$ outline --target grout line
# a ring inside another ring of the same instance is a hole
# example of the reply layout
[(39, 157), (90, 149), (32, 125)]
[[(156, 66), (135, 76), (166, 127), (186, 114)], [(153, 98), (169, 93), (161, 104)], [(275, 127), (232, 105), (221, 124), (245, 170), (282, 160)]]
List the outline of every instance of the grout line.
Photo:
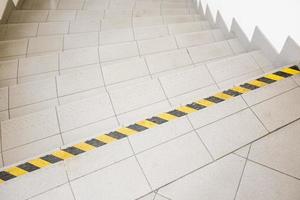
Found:
[(251, 145), (250, 145), (247, 155), (247, 157), (246, 157), (244, 165), (242, 171), (239, 181), (235, 194), (234, 199), (235, 200), (237, 196), (239, 190), (242, 180), (244, 174), (248, 159), (248, 157), (250, 153), (251, 149)]
[(72, 195), (74, 199), (75, 200), (76, 200), (76, 197), (71, 183), (68, 172), (65, 162), (63, 164), (65, 171), (65, 172), (67, 179), (69, 187), (71, 191)]
[(208, 147), (204, 142), (193, 125), (191, 121), (189, 116), (186, 116), (187, 119), (194, 132), (199, 139), (200, 141), (203, 145), (209, 154), (212, 160), (212, 161), (216, 160), (213, 156)]
[(150, 183), (149, 179), (147, 177), (145, 172), (144, 171), (144, 170), (141, 165), (137, 157), (133, 147), (131, 143), (129, 138), (127, 136), (127, 140), (132, 151), (134, 157), (136, 161), (139, 166), (139, 167), (143, 174), (147, 182), (150, 189), (153, 190), (153, 188), (151, 184)]

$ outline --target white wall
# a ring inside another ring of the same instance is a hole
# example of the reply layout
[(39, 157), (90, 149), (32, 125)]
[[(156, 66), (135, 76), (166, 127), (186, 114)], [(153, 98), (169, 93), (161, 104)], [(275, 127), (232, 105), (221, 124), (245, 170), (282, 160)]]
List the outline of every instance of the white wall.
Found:
[(229, 0), (201, 0), (204, 10), (207, 4), (208, 4), (211, 10), (214, 17), (215, 17), (218, 10), (220, 11), (228, 27), (230, 28), (233, 17), (235, 18), (241, 27), (250, 40), (252, 37), (255, 26), (258, 26), (260, 29), (271, 42), (279, 54), (288, 36), (290, 36), (300, 45), (300, 0)]

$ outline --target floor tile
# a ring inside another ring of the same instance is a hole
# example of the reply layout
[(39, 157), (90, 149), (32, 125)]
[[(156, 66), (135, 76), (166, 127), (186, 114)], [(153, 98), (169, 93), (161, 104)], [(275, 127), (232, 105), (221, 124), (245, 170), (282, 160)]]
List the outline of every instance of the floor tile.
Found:
[(202, 98), (205, 98), (209, 96), (218, 92), (219, 90), (215, 84), (208, 86), (203, 88), (197, 89), (193, 91), (177, 96), (169, 99), (169, 100), (173, 106), (176, 106), (188, 104), (194, 101), (198, 100)]
[(49, 9), (56, 9), (57, 5), (59, 1), (60, 0), (53, 0), (45, 1), (41, 0), (39, 1), (35, 1), (34, 4), (33, 4), (31, 9), (43, 10), (46, 9), (46, 10)]
[(133, 18), (133, 27), (136, 28), (151, 26), (156, 26), (163, 25), (163, 18), (159, 16), (154, 16), (150, 17), (137, 17)]
[(89, 32), (93, 32), (100, 31), (100, 22), (98, 21), (89, 21), (81, 20), (78, 20), (70, 22), (70, 26), (69, 31), (70, 33), (74, 33)]
[(98, 32), (90, 32), (86, 33), (80, 33), (65, 35), (64, 38), (64, 49), (70, 49), (87, 47), (92, 46), (98, 46), (99, 42), (99, 36)]
[(271, 71), (275, 69), (274, 66), (271, 61), (269, 61), (265, 55), (260, 51), (253, 51), (255, 52), (251, 52), (251, 56), (255, 59), (256, 63), (262, 68), (263, 68), (265, 72)]
[(160, 77), (160, 80), (166, 94), (169, 98), (172, 97), (177, 96), (184, 93), (190, 92), (194, 90), (208, 86), (214, 83), (205, 65), (201, 65), (194, 68), (183, 71), (179, 73), (164, 76)]
[(113, 117), (108, 119), (102, 120), (101, 121), (86, 125), (82, 127), (72, 130), (68, 131), (63, 133), (62, 136), (63, 139), (65, 144), (70, 144), (75, 142), (78, 141), (84, 140), (91, 137), (95, 137), (105, 133), (109, 132), (118, 128), (119, 126), (118, 122), (115, 117)]
[(202, 22), (188, 22), (190, 23), (186, 23), (172, 24), (168, 25), (170, 33), (173, 34), (187, 33), (192, 32), (198, 32), (204, 30), (203, 27)]
[(51, 136), (59, 133), (56, 114), (54, 109), (46, 110), (17, 118), (1, 122), (1, 128), (3, 147), (3, 151), (21, 145)]
[(58, 71), (51, 71), (53, 72), (49, 72), (38, 74), (36, 74), (28, 76), (23, 76), (18, 78), (18, 84), (21, 84), (31, 82), (36, 82), (45, 80), (49, 79), (53, 79), (53, 81), (58, 74)]
[(9, 102), (10, 108), (12, 108), (20, 106), (38, 102), (55, 98), (57, 97), (55, 80), (53, 79), (48, 79), (50, 80), (39, 81), (38, 84), (35, 82), (30, 82), (22, 84), (12, 86), (8, 89), (10, 90), (9, 95)]
[(47, 20), (47, 21), (51, 22), (49, 21), (68, 21), (75, 20), (76, 12), (75, 10), (50, 10), (49, 13)]
[(193, 130), (189, 122), (186, 118), (181, 118), (177, 120), (169, 122), (170, 123), (163, 124), (159, 126), (142, 132), (131, 136), (129, 139), (135, 153), (138, 153), (145, 150), (163, 143), (169, 140), (177, 137), (185, 133), (187, 133)]
[(68, 10), (66, 9), (71, 9), (75, 10), (76, 9), (80, 10), (83, 6), (84, 2), (84, 0), (60, 0), (58, 5), (57, 9)]
[(146, 54), (158, 52), (170, 50), (175, 49), (177, 49), (177, 46), (174, 38), (172, 37), (164, 37), (160, 38), (147, 40), (139, 41), (138, 44), (141, 54)]
[(195, 128), (199, 128), (215, 121), (239, 111), (246, 108), (247, 106), (245, 102), (243, 101), (241, 97), (237, 97), (232, 99), (231, 99), (204, 109), (198, 112), (192, 113), (189, 116), (190, 119), (192, 123)]
[(298, 133), (300, 129), (300, 120), (293, 123), (256, 142), (252, 144), (251, 151), (249, 155), (250, 159), (280, 171), (291, 175), (295, 177), (300, 178), (300, 170), (298, 166), (300, 165), (300, 160), (298, 159), (300, 156), (300, 149), (297, 147), (300, 141), (300, 137)]
[(190, 53), (192, 59), (195, 63), (213, 59), (219, 58), (232, 55), (232, 52), (227, 42), (217, 42), (219, 43), (215, 43), (211, 44), (188, 48), (188, 52)]
[(174, 182), (160, 189), (159, 193), (173, 200), (179, 200), (183, 199), (194, 200), (202, 199), (204, 200), (217, 199), (232, 200), (234, 197), (244, 165), (245, 160), (241, 158), (234, 155), (228, 155), (228, 156), (190, 174), (185, 177)]
[(77, 101), (85, 99), (102, 94), (102, 93), (106, 93), (106, 91), (104, 87), (99, 87), (101, 88), (92, 89), (85, 91), (77, 93), (72, 94), (70, 95), (59, 97), (60, 106), (61, 105), (62, 105)]
[[(111, 144), (103, 146), (92, 151), (88, 152), (81, 156), (78, 156), (73, 159), (69, 160), (65, 162), (67, 171), (68, 171), (68, 175), (71, 180), (78, 178), (82, 176), (87, 175), (108, 166), (113, 164), (121, 160), (129, 157), (133, 155), (133, 153), (129, 143), (127, 139), (122, 139), (124, 140), (117, 141)], [(86, 163), (90, 163), (87, 166)]]
[(236, 200), (250, 200), (254, 199), (259, 200), (279, 200), (283, 199), (288, 200), (292, 200), (297, 199), (300, 195), (300, 181), (295, 179), (279, 173), (270, 169), (264, 167), (248, 161), (245, 170), (237, 196)]
[(246, 52), (246, 48), (243, 46), (239, 40), (240, 39), (231, 39), (229, 40), (228, 41), (228, 42), (230, 46), (235, 54), (238, 54)]
[(52, 167), (47, 167), (34, 172), (32, 172), (28, 175), (21, 176), (4, 184), (0, 185), (0, 195), (1, 199), (10, 200), (14, 200), (27, 199), (33, 196), (47, 191), (52, 188), (56, 187), (67, 182), (67, 178), (64, 165), (63, 163), (59, 163), (51, 166)]
[(132, 28), (132, 23), (130, 18), (129, 18), (123, 17), (125, 18), (115, 18), (105, 19), (101, 21), (101, 31), (104, 31), (118, 29), (127, 29)]
[(9, 110), (10, 116), (10, 118), (14, 118), (18, 117), (32, 113), (38, 112), (46, 109), (53, 108), (58, 105), (58, 100), (56, 99), (50, 99), (52, 100), (48, 100), (40, 102), (37, 103), (11, 109)]
[(149, 9), (145, 8), (147, 9), (139, 9), (133, 10), (133, 17), (145, 17), (156, 16), (161, 14), (160, 9)]
[(49, 137), (35, 142), (18, 147), (3, 152), (3, 156), (4, 164), (7, 166), (21, 161), (30, 158), (36, 157), (40, 155), (58, 148), (62, 146), (63, 144), (60, 135), (56, 135)]
[(274, 83), (261, 88), (258, 90), (253, 91), (243, 95), (243, 97), (249, 106), (256, 104), (268, 99), (285, 92), (294, 88), (298, 86), (297, 85), (292, 79), (284, 79), (284, 80), (277, 82)]
[(99, 63), (98, 48), (94, 47), (89, 47), (91, 48), (84, 48), (72, 50), (65, 51), (60, 53), (60, 65), (61, 69), (74, 67), (77, 66), (87, 65), (92, 64)]
[(105, 10), (77, 10), (76, 20), (78, 21), (79, 20), (84, 20), (85, 22), (92, 21), (98, 21), (102, 19), (104, 15)]
[(39, 26), (38, 31), (38, 35), (48, 35), (63, 34), (67, 33), (69, 28), (69, 22), (49, 22), (45, 23), (40, 23)]
[(226, 80), (243, 75), (244, 74), (260, 69), (259, 67), (251, 57), (247, 54), (243, 55), (241, 55), (223, 60), (210, 63), (207, 64), (209, 70), (216, 81), (216, 82), (220, 82)]
[(49, 54), (47, 55), (37, 56), (22, 58), (24, 59), (19, 59), (19, 64), (18, 75), (21, 76), (25, 76), (42, 73), (54, 71), (58, 71), (58, 64), (59, 66), (58, 58), (58, 54)]
[(116, 113), (121, 113), (129, 111), (135, 109), (140, 108), (149, 104), (164, 100), (165, 98), (164, 94), (158, 82), (153, 80), (154, 81), (149, 81), (135, 85), (133, 85), (129, 87), (112, 90), (111, 89), (110, 94)]
[(214, 36), (213, 35), (211, 31), (201, 31), (203, 32), (188, 33), (186, 34), (176, 35), (177, 45), (178, 43), (179, 48), (201, 45), (215, 42)]
[(96, 11), (101, 10), (107, 8), (108, 5), (110, 1), (105, 0), (107, 1), (90, 0), (87, 0), (84, 5), (84, 10), (94, 10)]
[(171, 107), (167, 101), (166, 99), (165, 101), (159, 102), (151, 105), (145, 106), (136, 110), (135, 110), (118, 115), (118, 119), (119, 119), (121, 125), (124, 126), (129, 125), (141, 120), (142, 119), (150, 118), (153, 116), (163, 112), (167, 112), (167, 111), (171, 110)]
[(180, 50), (170, 51), (167, 52), (150, 55), (146, 56), (145, 58), (151, 72), (151, 73), (155, 73), (159, 72), (173, 69), (178, 68), (178, 67), (192, 64), (192, 62), (189, 56), (187, 51), (184, 49)]
[(27, 39), (24, 39), (20, 40), (16, 40), (4, 41), (0, 41), (0, 57), (7, 57), (12, 56), (25, 55), (27, 50), (27, 45), (28, 41)]
[(299, 100), (300, 94), (300, 88), (297, 88), (290, 91), (256, 105), (256, 106), (252, 107), (253, 111), (255, 112), (258, 117), (264, 124), (269, 131), (272, 131), (280, 127), (285, 125), (290, 122), (299, 118), (300, 116), (300, 108), (298, 98)]
[(59, 199), (70, 200), (75, 200), (73, 196), (72, 191), (68, 183), (58, 187), (44, 193), (29, 199), (30, 200), (49, 200), (53, 199), (54, 196), (61, 198)]
[(44, 36), (42, 37), (32, 38), (29, 40), (28, 53), (29, 54), (40, 53), (52, 51), (61, 51), (63, 47), (63, 37), (61, 36)]
[(130, 42), (126, 43), (122, 43), (120, 44), (108, 45), (102, 46), (99, 48), (100, 60), (104, 62), (105, 61), (109, 61), (131, 57), (138, 56), (139, 54), (136, 42)]
[(9, 23), (19, 23), (24, 22), (22, 23), (33, 22), (42, 22), (46, 21), (48, 15), (48, 11), (39, 11), (21, 10), (16, 10), (12, 12), (8, 20)]
[(18, 61), (16, 60), (11, 60), (7, 61), (1, 61), (0, 64), (0, 80), (2, 80), (16, 78), (17, 76), (18, 65)]
[(201, 128), (197, 130), (197, 132), (213, 156), (215, 158), (219, 158), (259, 138), (263, 136), (268, 133), (263, 126), (251, 111), (249, 109), (242, 111), (209, 125)]
[(108, 118), (114, 115), (109, 98), (106, 94), (102, 94), (101, 96), (96, 96), (89, 99), (85, 99), (80, 101), (75, 102), (64, 105), (58, 107), (58, 113), (61, 130), (64, 132), (68, 130), (76, 128), (98, 121), (102, 119)]
[(8, 87), (3, 87), (5, 88), (0, 88), (0, 111), (2, 111), (7, 110), (9, 105), (8, 104), (9, 99), (8, 96)]
[(204, 146), (196, 135), (194, 131), (188, 134), (167, 143), (161, 145), (137, 155), (137, 157), (144, 171), (147, 178), (154, 189), (158, 188), (206, 164), (212, 161), (209, 155)]
[(57, 77), (57, 81), (58, 93), (59, 96), (69, 95), (70, 94), (100, 87), (104, 85), (101, 73), (101, 70), (99, 65), (92, 65), (90, 66), (81, 68), (74, 70), (72, 73), (68, 73)]
[(100, 32), (100, 38), (99, 40), (101, 45), (116, 43), (126, 42), (129, 41), (133, 41), (134, 39), (134, 37), (132, 29), (119, 29), (121, 30), (105, 31)]
[(137, 40), (141, 40), (157, 38), (162, 37), (168, 36), (169, 34), (168, 30), (166, 26), (149, 26), (151, 27), (136, 28), (134, 31), (135, 35), (135, 39)]
[(156, 195), (155, 193), (152, 193), (150, 194), (138, 199), (139, 200), (154, 200)]
[(6, 33), (5, 39), (8, 40), (21, 38), (32, 37), (36, 36), (37, 31), (38, 27), (38, 24), (36, 23), (27, 23), (25, 24), (9, 24), (7, 28)]
[(176, 16), (165, 16), (164, 18), (164, 22), (168, 24), (181, 23), (189, 22), (194, 21), (194, 19), (192, 15), (180, 15)]
[[(71, 183), (77, 200), (92, 199), (97, 195), (97, 198), (109, 200), (114, 199), (118, 199), (129, 200), (134, 199), (146, 193), (150, 192), (150, 189), (142, 172), (134, 158), (130, 158), (99, 171), (72, 182)], [(116, 187), (119, 188), (117, 193), (115, 191)], [(99, 188), (103, 188), (100, 191)], [(88, 186), (89, 190), (86, 189)]]

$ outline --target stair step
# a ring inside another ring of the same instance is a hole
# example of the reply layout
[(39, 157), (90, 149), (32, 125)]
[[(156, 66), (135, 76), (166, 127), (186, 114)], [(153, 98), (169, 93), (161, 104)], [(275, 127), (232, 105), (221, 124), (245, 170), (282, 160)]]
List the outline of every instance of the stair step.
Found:
[(130, 29), (132, 28), (137, 29), (150, 26), (152, 27), (165, 26), (172, 24), (194, 22), (205, 20), (198, 15), (181, 15), (179, 16), (167, 16), (163, 17), (159, 16), (147, 17), (132, 18), (124, 19), (107, 18), (100, 20), (93, 19), (93, 20), (84, 19), (84, 18), (72, 21), (51, 22), (31, 23), (26, 23), (6, 24), (0, 25), (1, 32), (3, 32), (0, 38), (0, 40), (6, 40), (26, 38), (49, 35), (66, 35), (81, 32), (99, 32), (101, 26), (101, 31), (111, 31), (117, 29)]
[[(63, 71), (64, 69), (99, 63), (98, 53), (96, 47), (91, 47), (87, 48), (81, 48), (77, 49), (69, 50), (59, 53), (50, 53), (42, 55), (37, 55), (24, 58), (21, 58), (17, 60), (4, 61), (0, 61), (0, 82), (2, 86), (8, 86), (4, 84), (8, 81), (8, 84), (15, 84), (16, 80), (20, 83), (27, 81), (34, 80), (42, 79), (55, 76), (59, 72)], [(180, 44), (179, 48), (206, 44), (214, 42), (221, 41), (225, 39), (220, 31), (221, 30), (209, 30), (207, 31), (197, 32), (190, 34), (185, 37), (184, 34), (175, 37), (177, 44)], [(107, 42), (120, 41), (120, 36), (119, 38), (117, 33), (116, 35), (107, 35), (106, 38), (101, 38)], [(118, 43), (112, 43), (110, 44), (106, 44), (103, 46), (99, 45), (102, 52), (103, 52), (110, 47), (118, 48)], [(125, 48), (121, 46), (126, 43), (120, 43), (119, 48)], [(100, 61), (102, 62), (106, 59), (101, 56)], [(201, 38), (195, 38), (195, 36), (201, 36)], [(149, 40), (150, 44), (155, 40)], [(137, 47), (134, 47), (136, 53)]]
[[(51, 71), (53, 64), (61, 63), (58, 68), (61, 75), (53, 74), (56, 76), (48, 80), (41, 80), (44, 76), (37, 75), (36, 81), (31, 81), (27, 83), (21, 83), (10, 87), (10, 109), (24, 106), (57, 97), (68, 96), (74, 94), (101, 87), (104, 85), (103, 78), (107, 87), (114, 87), (118, 85), (124, 85), (125, 81), (129, 81), (135, 79), (156, 77), (159, 75), (168, 74), (170, 70), (175, 70), (181, 67), (185, 67), (193, 64), (213, 61), (215, 59), (224, 59), (224, 57), (232, 56), (235, 54), (228, 45), (227, 41), (224, 41), (186, 49), (176, 50), (149, 55), (147, 55), (143, 58), (130, 58), (126, 60), (105, 63), (101, 63), (101, 68), (98, 64), (98, 56), (97, 49), (83, 49), (76, 53), (72, 50), (68, 55), (66, 51), (59, 57), (64, 58), (63, 55), (66, 55), (66, 62), (63, 58), (60, 62), (55, 61), (57, 55), (52, 55), (45, 57), (35, 57), (39, 60), (29, 60), (18, 62), (21, 64), (28, 64), (27, 69), (32, 69), (31, 72), (38, 72), (39, 66), (35, 63), (44, 63), (46, 70), (49, 66), (50, 76), (56, 71)], [(39, 91), (40, 86), (44, 86), (46, 91), (51, 88), (54, 93), (44, 96), (41, 90), (41, 96), (36, 96), (26, 95), (30, 91)], [(197, 50), (203, 52), (208, 51), (207, 57), (198, 58)], [(26, 73), (26, 68), (23, 70), (19, 66), (18, 74)], [(191, 50), (195, 53), (195, 60), (193, 55), (188, 55)], [(76, 67), (72, 64), (74, 62), (80, 66)], [(13, 97), (14, 92), (20, 96)], [(86, 60), (82, 59), (86, 54)], [(137, 68), (134, 70), (130, 69), (133, 67)], [(47, 72), (45, 75), (49, 75)], [(75, 59), (80, 58), (80, 60)]]
[[(122, 138), (149, 129), (157, 130), (160, 126), (165, 128), (165, 125), (160, 125), (162, 121), (172, 121), (176, 118), (183, 119), (173, 122), (181, 123), (182, 128), (185, 120), (182, 116), (189, 115), (192, 123), (195, 128), (204, 127), (202, 126), (213, 122), (230, 124), (234, 126), (234, 122), (244, 123), (244, 126), (250, 126), (251, 124), (252, 129), (247, 129), (256, 134), (249, 135), (236, 143), (231, 143), (222, 149), (218, 148), (213, 153), (214, 158), (219, 158), (249, 143), (262, 137), (268, 132), (249, 109), (249, 105), (251, 105), (260, 118), (267, 124), (267, 128), (271, 131), (289, 122), (299, 118), (299, 109), (289, 109), (284, 113), (294, 113), (288, 117), (285, 114), (277, 120), (285, 120), (276, 126), (268, 122), (269, 118), (264, 118), (262, 113), (271, 111), (262, 110), (256, 104), (262, 101), (275, 97), (275, 98), (263, 103), (274, 103), (279, 104), (283, 102), (295, 104), (299, 101), (295, 101), (300, 94), (299, 87), (292, 78), (286, 77), (287, 73), (291, 75), (300, 73), (299, 68), (293, 67), (288, 69), (286, 68), (279, 70), (282, 72), (264, 75), (263, 78), (256, 79), (258, 82), (249, 81), (245, 84), (240, 85), (240, 88), (235, 87), (222, 93), (218, 93), (204, 100), (197, 101), (197, 103), (186, 105), (189, 107), (180, 107), (163, 115), (155, 115), (157, 118), (150, 118), (146, 117), (149, 121), (141, 121), (127, 127), (127, 129), (117, 129), (117, 132), (110, 132), (107, 136), (120, 140), (120, 142), (115, 143), (120, 145)], [(142, 152), (163, 142), (163, 143), (175, 137), (172, 131), (162, 130), (164, 137), (155, 131), (150, 134), (148, 130), (148, 134), (140, 133), (136, 136), (141, 135), (140, 139), (135, 136), (129, 136), (136, 152)], [(40, 119), (36, 118), (36, 122), (41, 121), (40, 125), (31, 126), (30, 128), (40, 128), (40, 131), (31, 131), (31, 133), (37, 132), (40, 138), (42, 133), (51, 136), (59, 130), (56, 120), (54, 118), (56, 116), (55, 111), (48, 112), (52, 113), (52, 118), (45, 117), (45, 113), (39, 113)], [(76, 156), (78, 151), (81, 153), (92, 150), (88, 148), (74, 144), (72, 148), (63, 147), (63, 150), (59, 150), (55, 153), (51, 153), (52, 157), (55, 156), (64, 160), (66, 159), (71, 162), (68, 158), (73, 156), (64, 157), (63, 155), (72, 155)], [(8, 144), (12, 146), (22, 141), (16, 141), (15, 138), (18, 138), (4, 132), (3, 137), (4, 141), (10, 136), (10, 143), (4, 143), (3, 149), (8, 148)], [(112, 143), (102, 137), (97, 137), (98, 143), (89, 143), (93, 140), (87, 140), (86, 143), (96, 147), (102, 146), (106, 143)], [(69, 111), (79, 108), (64, 107), (60, 109), (65, 109), (66, 116), (70, 118)], [(236, 138), (236, 134), (241, 134), (237, 127), (229, 136)], [(16, 128), (7, 124), (3, 124), (4, 128), (12, 130)], [(26, 125), (28, 129), (28, 124), (17, 123), (24, 128), (19, 129), (23, 131)], [(206, 127), (198, 130), (199, 134), (203, 135)], [(208, 142), (209, 138), (203, 136), (211, 149), (212, 144)], [(95, 107), (86, 102), (85, 106), (95, 109)], [(1, 177), (3, 181), (7, 181), (12, 178)], [(286, 108), (272, 110), (277, 113)], [(51, 123), (56, 126), (56, 130), (50, 127)], [(177, 134), (188, 136), (187, 132)], [(103, 97), (99, 97), (98, 101), (103, 101)], [(151, 143), (144, 143), (145, 138)], [(235, 95), (243, 95), (243, 99)], [(38, 146), (31, 146), (31, 150)], [(216, 120), (224, 118), (224, 120), (216, 121)], [(24, 175), (23, 173), (16, 175), (18, 176)], [(72, 120), (78, 119), (74, 116)], [(46, 123), (42, 121), (49, 119)], [(70, 154), (63, 154), (64, 151)], [(154, 136), (158, 140), (153, 140)], [(249, 103), (254, 100), (257, 102)], [(210, 116), (209, 113), (215, 113)], [(127, 126), (125, 123), (121, 126)], [(166, 122), (167, 125), (172, 123)], [(152, 83), (151, 87), (155, 87)], [(108, 107), (100, 107), (103, 109)], [(10, 172), (9, 168), (6, 172)], [(153, 93), (153, 90), (148, 91)], [(196, 98), (201, 100), (201, 97)], [(203, 118), (203, 113), (206, 117)], [(159, 187), (157, 184), (155, 188)], [(223, 101), (225, 103), (219, 103)], [(103, 114), (101, 117), (105, 117)], [(61, 128), (65, 128), (63, 125)], [(253, 92), (249, 91), (256, 90)], [(101, 145), (96, 144), (101, 143)]]
[[(61, 133), (64, 142), (71, 142), (89, 136), (89, 134), (94, 134), (94, 131), (88, 132), (84, 130), (106, 130), (114, 126), (119, 123), (123, 125), (129, 124), (138, 117), (146, 116), (160, 109), (170, 109), (168, 102), (172, 102), (174, 106), (178, 105), (199, 97), (218, 91), (219, 84), (222, 85), (222, 82), (215, 84), (205, 66), (201, 65), (196, 66), (179, 72), (160, 77), (160, 82), (156, 79), (149, 79), (133, 84), (107, 87), (108, 92), (103, 88), (89, 90), (85, 92), (58, 98), (55, 97), (55, 83), (43, 86), (41, 81), (36, 87), (42, 88), (47, 100), (41, 103), (12, 111), (11, 115), (15, 114), (16, 117), (2, 122), (2, 135), (8, 135), (7, 127), (13, 127), (24, 124), (24, 127), (10, 129), (9, 135), (13, 135), (18, 134), (20, 129), (24, 133), (34, 134), (47, 127), (49, 135), (44, 136), (40, 135), (12, 146), (3, 146), (4, 152), (14, 152), (24, 148), (35, 149), (25, 154), (18, 154), (26, 156), (44, 152), (51, 149), (55, 145), (62, 144), (61, 138), (56, 136)], [(265, 73), (248, 58), (246, 54), (232, 58), (224, 59), (224, 67), (219, 60), (219, 68), (230, 67), (232, 71), (237, 72), (235, 79), (240, 76), (245, 77), (248, 71), (251, 76), (254, 72), (258, 74)], [(209, 70), (216, 68), (215, 62), (207, 64)], [(52, 141), (48, 145), (44, 145), (44, 141), (48, 139)], [(21, 99), (24, 103), (25, 97), (18, 96), (16, 100)], [(31, 91), (37, 93), (37, 89), (31, 88)], [(4, 136), (3, 143), (8, 140)], [(236, 63), (229, 66), (229, 62)], [(241, 67), (245, 72), (241, 74)], [(23, 116), (17, 116), (23, 112)], [(10, 90), (11, 95), (14, 90)], [(17, 94), (22, 94), (16, 90)], [(52, 94), (52, 99), (48, 96)], [(119, 118), (114, 118), (116, 114)]]

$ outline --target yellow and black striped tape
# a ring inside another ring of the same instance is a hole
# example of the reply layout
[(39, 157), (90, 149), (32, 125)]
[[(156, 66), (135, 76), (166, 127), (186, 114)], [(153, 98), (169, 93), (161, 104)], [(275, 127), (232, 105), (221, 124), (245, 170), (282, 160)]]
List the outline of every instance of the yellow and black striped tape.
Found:
[(47, 155), (31, 160), (19, 165), (11, 167), (0, 172), (0, 183), (3, 183), (7, 181), (39, 169), (64, 160), (71, 158), (75, 156), (113, 142), (125, 138), (129, 136), (160, 125), (194, 112), (198, 111), (235, 97), (248, 92), (265, 86), (284, 79), (295, 75), (300, 74), (299, 66), (293, 66), (291, 67), (284, 68), (274, 73), (265, 75), (265, 76), (259, 78), (216, 94), (207, 98), (205, 98), (177, 108), (168, 112), (162, 113), (156, 116), (135, 123), (126, 127), (120, 128), (116, 130), (85, 141), (69, 147), (59, 150)]

